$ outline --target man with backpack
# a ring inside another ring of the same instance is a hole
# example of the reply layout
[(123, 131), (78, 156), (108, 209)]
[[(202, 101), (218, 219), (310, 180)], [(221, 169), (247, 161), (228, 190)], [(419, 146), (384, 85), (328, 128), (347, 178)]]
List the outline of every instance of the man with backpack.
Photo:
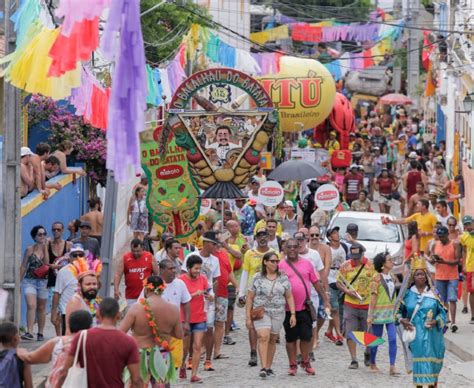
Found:
[(16, 350), (19, 343), (20, 339), (17, 327), (11, 322), (0, 323), (0, 387), (17, 388), (32, 388), (33, 386), (31, 369), (30, 365), (24, 363), (17, 357)]

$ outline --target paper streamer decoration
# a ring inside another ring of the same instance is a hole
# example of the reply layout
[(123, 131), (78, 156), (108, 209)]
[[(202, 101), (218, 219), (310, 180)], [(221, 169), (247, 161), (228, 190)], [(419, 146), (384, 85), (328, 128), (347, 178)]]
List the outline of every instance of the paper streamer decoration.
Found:
[[(114, 171), (116, 181), (120, 183), (127, 181), (130, 165), (136, 172), (140, 171), (139, 134), (145, 127), (146, 94), (147, 90), (145, 55), (140, 19), (140, 11), (139, 2), (135, 0), (116, 0), (111, 5), (108, 22), (103, 37), (103, 53), (110, 60), (115, 60), (116, 65), (113, 73), (112, 84), (109, 106), (109, 121), (107, 131), (108, 150), (107, 155), (107, 168)], [(120, 34), (118, 46), (114, 51), (116, 34)]]
[(91, 20), (101, 16), (104, 9), (109, 6), (112, 0), (95, 0), (91, 1), (77, 0), (61, 0), (55, 14), (60, 18), (64, 18), (62, 25), (62, 29), (61, 33), (66, 36), (69, 36), (73, 32), (74, 24), (82, 21), (86, 19)]
[(14, 23), (14, 29), (17, 35), (16, 40), (17, 48), (23, 44), (23, 40), (27, 32), (30, 27), (38, 18), (40, 14), (41, 8), (39, 0), (23, 0), (18, 8), (15, 13), (11, 16), (10, 20)]

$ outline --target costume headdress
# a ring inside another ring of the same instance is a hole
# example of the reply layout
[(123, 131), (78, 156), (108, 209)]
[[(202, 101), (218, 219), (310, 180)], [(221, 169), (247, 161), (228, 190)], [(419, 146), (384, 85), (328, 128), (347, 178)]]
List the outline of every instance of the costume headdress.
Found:
[(70, 269), (74, 276), (79, 280), (86, 276), (91, 275), (99, 277), (102, 271), (103, 266), (101, 261), (97, 259), (93, 259), (90, 255), (86, 258), (80, 258), (72, 261)]
[(147, 289), (151, 291), (157, 295), (161, 295), (165, 289), (166, 287), (166, 285), (164, 283), (158, 286), (156, 286), (152, 283), (146, 279), (143, 281), (143, 285), (144, 289)]

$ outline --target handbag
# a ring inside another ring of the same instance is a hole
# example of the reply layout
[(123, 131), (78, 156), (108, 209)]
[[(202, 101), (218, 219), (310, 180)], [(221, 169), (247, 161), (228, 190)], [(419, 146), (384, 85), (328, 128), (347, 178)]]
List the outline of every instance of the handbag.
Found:
[[(64, 388), (87, 388), (88, 384), (87, 379), (87, 367), (86, 346), (87, 330), (81, 331), (76, 350), (73, 364), (69, 370), (65, 380), (62, 386)], [(81, 368), (78, 363), (78, 358), (82, 345), (83, 353), (84, 368)]]
[(285, 260), (292, 269), (293, 269), (294, 273), (298, 276), (301, 281), (302, 282), (305, 289), (306, 297), (304, 304), (305, 304), (306, 309), (309, 313), (313, 322), (317, 321), (318, 317), (316, 310), (312, 301), (311, 301), (309, 293), (305, 282), (302, 276), (289, 260)]
[[(414, 341), (416, 337), (416, 328), (417, 327), (413, 326), (412, 330), (403, 329), (402, 337), (402, 341), (407, 344), (408, 344)], [(420, 301), (416, 305), (409, 323), (413, 323), (412, 322), (420, 307), (423, 299), (423, 295)]]
[(48, 274), (49, 270), (49, 266), (46, 264), (44, 264), (42, 265), (33, 271), (33, 274), (36, 278), (41, 279), (45, 278)]
[[(263, 319), (265, 310), (264, 307), (265, 306), (261, 306), (256, 308), (252, 308), (250, 312), (250, 320), (255, 321)], [(267, 297), (266, 303), (267, 302), (272, 299), (271, 298), (273, 294), (273, 290), (277, 279), (276, 278), (273, 282), (270, 292), (270, 293)]]

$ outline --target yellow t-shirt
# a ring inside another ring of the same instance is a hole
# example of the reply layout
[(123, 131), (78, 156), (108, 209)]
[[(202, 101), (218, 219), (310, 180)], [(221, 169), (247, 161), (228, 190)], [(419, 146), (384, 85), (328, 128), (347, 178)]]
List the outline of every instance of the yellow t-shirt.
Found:
[[(257, 230), (261, 228), (266, 228), (266, 221), (263, 219), (261, 219), (261, 220), (257, 222), (254, 228), (254, 232), (255, 234)], [(276, 235), (279, 237), (281, 237), (282, 232), (283, 232), (281, 223), (279, 221), (277, 224), (277, 228)]]
[[(429, 212), (423, 215), (418, 212), (405, 219), (410, 222), (413, 221), (417, 221), (419, 231), (424, 232), (432, 233), (434, 227), (437, 222), (437, 219), (435, 215)], [(433, 238), (432, 234), (427, 236), (421, 236), (420, 241), (420, 250), (428, 254), (428, 242)]]
[(464, 232), (460, 238), (460, 241), (461, 245), (465, 248), (466, 254), (466, 262), (465, 266), (466, 268), (466, 272), (474, 272), (474, 235), (472, 235), (468, 232)]
[(272, 249), (268, 249), (268, 251), (261, 253), (255, 249), (250, 249), (245, 253), (243, 263), (242, 269), (248, 272), (248, 285), (251, 282), (255, 274), (261, 270), (262, 266), (262, 259), (265, 254), (269, 252), (276, 252)]

